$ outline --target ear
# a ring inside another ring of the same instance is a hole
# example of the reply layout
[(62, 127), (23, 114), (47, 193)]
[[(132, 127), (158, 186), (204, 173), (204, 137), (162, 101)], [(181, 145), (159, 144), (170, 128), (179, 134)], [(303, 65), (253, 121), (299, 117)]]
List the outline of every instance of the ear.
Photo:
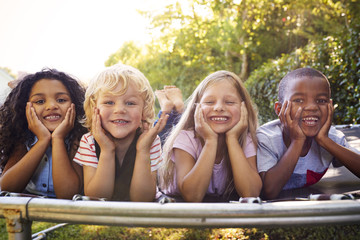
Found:
[(278, 102), (275, 102), (274, 110), (275, 110), (276, 115), (280, 115), (279, 114), (281, 110), (282, 104), (281, 103), (277, 101)]

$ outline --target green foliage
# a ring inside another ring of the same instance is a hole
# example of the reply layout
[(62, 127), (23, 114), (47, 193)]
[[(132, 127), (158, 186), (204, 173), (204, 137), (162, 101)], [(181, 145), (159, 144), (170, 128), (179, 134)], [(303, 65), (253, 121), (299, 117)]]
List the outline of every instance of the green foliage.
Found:
[[(269, 240), (274, 239), (278, 240), (299, 239), (350, 239), (360, 239), (359, 224), (351, 225), (310, 226), (283, 227), (261, 228), (224, 228), (220, 229), (200, 228), (133, 228), (113, 226), (85, 225), (70, 225), (52, 231), (47, 234), (47, 239), (85, 239), (125, 239), (132, 240), (151, 239), (155, 240), (166, 239), (170, 240), (187, 239), (256, 239)], [(55, 225), (54, 223), (40, 222), (33, 222), (32, 229), (32, 233), (36, 233), (40, 231)], [(0, 240), (7, 240), (7, 233), (5, 225), (5, 219), (0, 219)]]
[(148, 77), (154, 89), (158, 89), (165, 85), (177, 85), (183, 92), (183, 97), (188, 97), (202, 79), (214, 71), (225, 69), (236, 73), (244, 80), (259, 109), (261, 124), (276, 117), (272, 110), (277, 97), (277, 83), (287, 73), (295, 68), (308, 66), (318, 69), (328, 76), (331, 83), (334, 102), (337, 106), (334, 120), (335, 124), (360, 123), (359, 88), (359, 33), (360, 5), (359, 0), (278, 0), (274, 1), (264, 0), (223, 0), (219, 1), (187, 0), (168, 5), (162, 12), (142, 12), (151, 22), (151, 30), (154, 36), (152, 42), (144, 46), (137, 46), (131, 42), (125, 43), (118, 51), (111, 55), (106, 63), (108, 66), (120, 62), (137, 67)]
[(348, 28), (342, 35), (330, 36), (320, 40), (311, 42), (303, 48), (299, 48), (294, 52), (290, 54), (286, 54), (276, 60), (271, 60), (253, 72), (246, 83), (248, 89), (258, 107), (260, 114), (260, 122), (264, 123), (277, 117), (274, 112), (274, 104), (277, 99), (277, 86), (281, 78), (283, 77), (290, 71), (300, 67), (312, 67), (324, 73), (328, 78), (331, 86), (333, 102), (336, 108), (333, 122), (336, 124), (356, 124), (360, 123), (360, 55), (359, 51), (360, 47), (360, 22), (358, 18), (351, 21)]

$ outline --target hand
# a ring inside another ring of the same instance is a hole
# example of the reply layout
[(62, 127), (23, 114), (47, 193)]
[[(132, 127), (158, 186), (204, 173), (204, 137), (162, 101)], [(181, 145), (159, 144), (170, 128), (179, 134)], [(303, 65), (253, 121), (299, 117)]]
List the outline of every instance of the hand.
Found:
[(196, 107), (195, 114), (194, 113), (195, 131), (205, 140), (211, 138), (216, 138), (217, 140), (218, 134), (214, 132), (205, 120), (203, 112), (201, 108), (201, 104), (199, 102)]
[(333, 115), (334, 110), (333, 103), (332, 99), (331, 99), (327, 106), (328, 108), (328, 113), (326, 121), (319, 131), (317, 135), (316, 134), (315, 139), (320, 145), (320, 142), (324, 139), (328, 137), (328, 133), (331, 126)]
[(46, 127), (39, 119), (31, 102), (28, 102), (26, 106), (26, 116), (29, 130), (35, 134), (38, 139), (39, 140), (43, 139), (47, 139), (50, 140), (51, 138), (51, 134), (50, 132)]
[(67, 111), (64, 119), (56, 128), (52, 134), (52, 138), (58, 138), (65, 139), (67, 135), (73, 128), (76, 115), (75, 109), (75, 105), (72, 103), (70, 107), (69, 107)]
[(301, 128), (299, 122), (300, 124), (300, 119), (302, 111), (301, 107), (298, 108), (295, 114), (294, 119), (291, 119), (290, 112), (291, 112), (292, 104), (290, 101), (285, 101), (282, 107), (281, 108), (279, 115), (278, 115), (283, 127), (285, 132), (289, 137), (291, 141), (296, 140), (303, 140), (307, 139)]
[(226, 137), (234, 137), (237, 139), (239, 139), (240, 135), (247, 129), (248, 125), (248, 114), (247, 109), (244, 102), (241, 103), (240, 112), (240, 119), (236, 125), (232, 128), (226, 132)]
[(91, 132), (94, 138), (97, 142), (102, 150), (109, 149), (115, 149), (115, 144), (111, 137), (103, 128), (102, 126), (101, 117), (99, 111), (99, 109), (95, 108), (94, 107), (92, 123)]
[(168, 119), (169, 115), (163, 112), (159, 119), (157, 123), (154, 127), (150, 128), (149, 123), (145, 122), (142, 125), (142, 132), (137, 142), (136, 147), (137, 151), (144, 151), (149, 152), (152, 144), (154, 141), (159, 132), (161, 132), (165, 126)]

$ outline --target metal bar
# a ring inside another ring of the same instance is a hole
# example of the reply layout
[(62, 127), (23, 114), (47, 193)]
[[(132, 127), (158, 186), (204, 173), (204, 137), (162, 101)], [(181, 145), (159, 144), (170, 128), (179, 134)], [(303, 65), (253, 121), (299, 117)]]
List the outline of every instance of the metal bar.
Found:
[[(53, 199), (33, 199), (29, 200), (27, 209), (29, 221), (38, 221), (61, 222), (88, 224), (135, 226), (192, 227), (218, 227), (267, 226), (285, 226), (311, 224), (360, 223), (360, 200), (315, 201), (300, 201), (278, 202), (259, 204), (242, 203), (237, 204), (223, 203), (174, 203), (162, 204), (156, 203), (122, 202), (84, 201), (77, 201)], [(10, 197), (0, 198), (0, 216), (2, 216), (4, 206), (9, 207), (14, 200)], [(16, 202), (12, 208), (19, 206), (19, 202)]]

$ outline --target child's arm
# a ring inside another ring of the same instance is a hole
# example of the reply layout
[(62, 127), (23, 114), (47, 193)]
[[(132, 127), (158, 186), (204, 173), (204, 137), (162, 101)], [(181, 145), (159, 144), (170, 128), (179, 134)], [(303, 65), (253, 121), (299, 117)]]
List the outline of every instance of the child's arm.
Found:
[(315, 136), (315, 140), (317, 141), (319, 145), (325, 149), (338, 160), (353, 173), (360, 178), (360, 154), (354, 152), (349, 149), (342, 146), (338, 144), (328, 137), (328, 133), (330, 129), (332, 120), (333, 112), (332, 100), (328, 105), (328, 115), (327, 120), (324, 125), (320, 130), (318, 134)]
[(230, 130), (226, 134), (226, 142), (228, 147), (228, 151), (231, 164), (234, 181), (235, 188), (238, 194), (243, 197), (255, 197), (259, 196), (262, 186), (262, 182), (257, 170), (256, 156), (246, 158), (243, 150), (239, 142), (239, 138), (242, 133), (247, 130), (248, 123), (248, 119), (247, 110), (243, 101), (241, 107), (241, 117), (239, 122)]
[(156, 171), (151, 171), (150, 153), (151, 147), (157, 135), (165, 126), (168, 118), (167, 114), (163, 113), (157, 123), (154, 127), (150, 129), (147, 123), (143, 123), (143, 132), (140, 136), (137, 142), (136, 147), (136, 156), (134, 168), (130, 188), (130, 201), (153, 201), (155, 197), (156, 191), (156, 185), (157, 175)]
[(290, 114), (291, 106), (291, 102), (285, 101), (283, 105), (279, 114), (280, 120), (284, 128), (283, 132), (287, 133), (290, 140), (290, 144), (287, 150), (275, 166), (270, 169), (266, 172), (259, 173), (263, 181), (263, 193), (268, 199), (276, 198), (287, 182), (290, 178), (296, 166), (298, 160), (301, 154), (302, 149), (305, 142), (306, 138), (299, 125), (299, 121), (301, 114), (302, 110), (300, 107), (297, 111), (293, 119), (291, 119)]
[(79, 193), (82, 185), (81, 181), (82, 175), (82, 171), (81, 166), (77, 164), (72, 160), (75, 154), (74, 149), (70, 149), (72, 150), (68, 154), (65, 143), (65, 139), (68, 134), (74, 126), (75, 116), (76, 116), (74, 104), (71, 104), (71, 107), (67, 111), (65, 118), (59, 126), (55, 130), (52, 134), (52, 155), (53, 159), (52, 166), (53, 180), (54, 188), (57, 198), (61, 198), (70, 199), (77, 193)]
[(84, 180), (84, 191), (85, 195), (94, 197), (105, 198), (111, 199), (113, 195), (114, 191), (115, 181), (115, 145), (113, 141), (107, 135), (102, 127), (101, 122), (101, 118), (98, 109), (94, 109), (94, 112), (92, 126), (92, 133), (95, 139), (98, 143), (101, 150), (100, 156), (97, 168), (89, 166), (83, 166)]
[(201, 153), (197, 161), (188, 153), (186, 151), (175, 148), (174, 151), (175, 162), (177, 181), (178, 187), (184, 199), (190, 202), (201, 202), (205, 195), (209, 186), (216, 158), (218, 136), (210, 127), (206, 122), (203, 115), (200, 104), (198, 104), (196, 108), (194, 117), (195, 123), (195, 131), (201, 136), (204, 141), (204, 145)]
[(38, 140), (34, 146), (26, 153), (26, 147), (22, 145), (22, 144), (15, 148), (11, 155), (2, 175), (1, 190), (13, 192), (22, 192), (25, 188), (36, 170), (48, 147), (51, 139), (51, 135), (49, 131), (41, 122), (38, 118), (34, 109), (31, 103), (27, 103), (26, 110), (26, 114), (29, 130), (33, 132), (37, 136)]

